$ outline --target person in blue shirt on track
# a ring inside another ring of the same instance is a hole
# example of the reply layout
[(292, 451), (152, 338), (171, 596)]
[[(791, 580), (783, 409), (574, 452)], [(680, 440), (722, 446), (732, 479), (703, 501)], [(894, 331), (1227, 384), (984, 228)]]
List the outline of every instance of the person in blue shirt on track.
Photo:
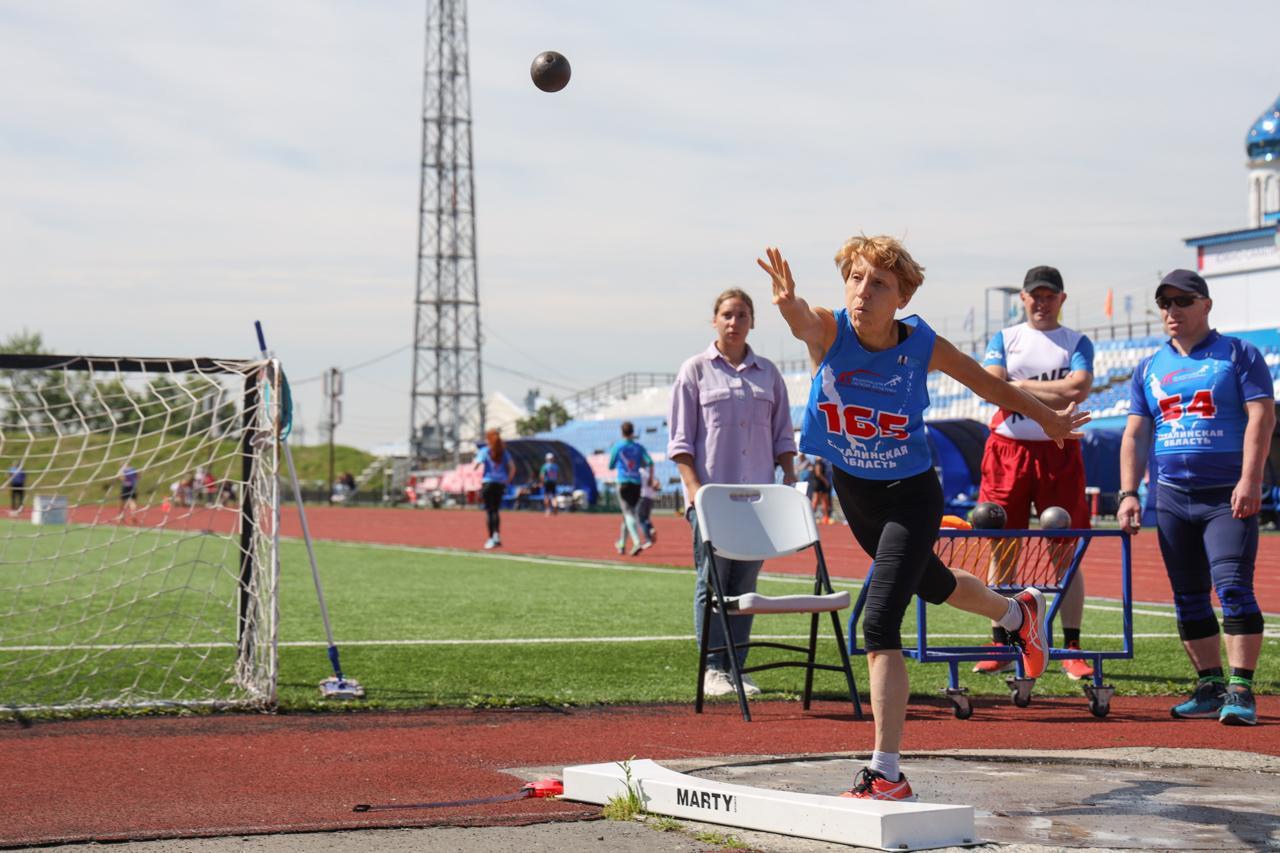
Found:
[(559, 467), (552, 452), (547, 452), (545, 456), (545, 460), (539, 471), (543, 494), (544, 513), (548, 515), (557, 514), (558, 510), (556, 503), (556, 493), (560, 477)]
[(127, 460), (122, 466), (118, 478), (120, 485), (120, 515), (116, 518), (123, 519), (126, 524), (132, 523), (136, 519), (139, 481), (139, 471)]
[(1039, 677), (1047, 662), (1044, 596), (1032, 588), (1007, 599), (970, 573), (946, 568), (934, 553), (945, 502), (924, 432), (923, 413), (929, 402), (926, 381), (928, 371), (941, 370), (1000, 407), (1022, 413), (1041, 425), (1050, 441), (1081, 437), (1076, 430), (1089, 419), (1073, 405), (1056, 412), (1029, 394), (994, 376), (933, 331), (918, 314), (895, 320), (896, 311), (905, 308), (924, 279), (924, 270), (895, 238), (858, 236), (846, 241), (834, 257), (844, 285), (843, 309), (812, 308), (798, 296), (789, 265), (777, 249), (767, 249), (768, 261), (757, 261), (772, 279), (773, 299), (795, 337), (806, 343), (814, 373), (802, 427), (800, 450), (831, 461), (833, 486), (854, 537), (874, 561), (862, 616), (875, 727), (875, 752), (847, 797), (908, 801), (916, 798), (898, 766), (909, 688), (900, 632), (903, 617), (912, 595), (990, 617), (1009, 631), (1011, 642), (1020, 647), (1027, 677)]
[(11, 507), (10, 514), (15, 517), (22, 512), (25, 501), (25, 488), (26, 474), (21, 461), (16, 461), (8, 467)]
[(506, 450), (499, 432), (492, 429), (485, 432), (486, 446), (478, 451), (474, 460), (476, 468), (483, 470), (481, 495), (486, 515), (486, 519), (489, 536), (483, 547), (487, 550), (500, 546), (500, 510), (502, 501), (508, 486), (514, 479), (516, 471), (510, 452)]
[[(1156, 514), (1159, 543), (1172, 588), (1180, 637), (1199, 678), (1192, 696), (1170, 709), (1178, 719), (1216, 719), (1227, 725), (1256, 725), (1256, 705), (1251, 686), (1262, 644), (1264, 620), (1255, 597), (1253, 579), (1258, 541), (1263, 471), (1276, 421), (1273, 382), (1263, 356), (1253, 345), (1210, 328), (1208, 316), (1212, 307), (1207, 283), (1195, 272), (1178, 268), (1164, 277), (1155, 295), (1170, 341), (1140, 363), (1132, 378), (1129, 416), (1122, 440), (1119, 518), (1123, 529), (1135, 535), (1141, 527), (1142, 507), (1137, 494), (1154, 434), (1156, 469)], [(1230, 678), (1223, 677), (1219, 626), (1210, 598), (1211, 587), (1221, 603)]]
[(647, 451), (634, 437), (634, 426), (629, 420), (621, 424), (622, 439), (610, 449), (608, 468), (617, 471), (618, 494), (622, 506), (623, 518), (618, 541), (614, 544), (619, 554), (626, 553), (626, 536), (630, 535), (633, 545), (630, 553), (633, 557), (652, 545), (652, 541), (642, 540), (638, 527), (637, 510), (641, 492), (642, 469), (652, 469), (654, 463)]

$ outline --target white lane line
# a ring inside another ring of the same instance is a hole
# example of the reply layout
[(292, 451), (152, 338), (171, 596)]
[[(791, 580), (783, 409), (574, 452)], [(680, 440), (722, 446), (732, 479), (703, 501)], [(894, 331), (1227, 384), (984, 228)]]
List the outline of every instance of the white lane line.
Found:
[[(637, 573), (693, 575), (693, 568), (683, 569), (642, 565), (626, 565), (617, 563), (573, 560), (510, 554), (479, 553), (458, 549), (435, 548), (355, 542), (340, 540), (321, 540), (326, 544), (355, 548), (367, 548), (417, 554), (426, 554), (531, 563), (541, 565), (586, 568)], [(812, 585), (814, 578), (801, 575), (761, 572), (761, 578), (784, 583)], [(1085, 608), (1107, 612), (1124, 612), (1118, 600), (1104, 597), (1090, 597), (1093, 601), (1115, 602), (1107, 605), (1085, 604)], [(1167, 610), (1133, 609), (1133, 615), (1147, 615), (1168, 618), (1176, 618), (1170, 604)], [(863, 585), (861, 580), (832, 577), (832, 586), (858, 589)], [(1165, 605), (1153, 602), (1137, 602), (1146, 606), (1160, 607)], [(1280, 614), (1267, 614), (1263, 617), (1280, 619)]]
[[(339, 647), (410, 647), (433, 646), (487, 646), (585, 644), (626, 644), (660, 642), (694, 642), (693, 636), (685, 635), (653, 635), (649, 636), (620, 637), (502, 638), (480, 639), (408, 639), (350, 640), (339, 643)], [(171, 650), (178, 649), (232, 649), (236, 644), (225, 643), (149, 644), (84, 644), (9, 646), (0, 647), (0, 653), (40, 651), (54, 652), (71, 651)], [(989, 633), (931, 633), (929, 639), (956, 639), (979, 640), (989, 639)], [(279, 647), (300, 648), (325, 648), (328, 644), (324, 641), (287, 641), (278, 643)], [(808, 635), (763, 634), (753, 633), (755, 639), (807, 641)], [(1178, 639), (1177, 633), (1134, 633), (1134, 639)], [(1089, 634), (1090, 639), (1123, 640), (1122, 634)], [(1266, 638), (1280, 638), (1280, 632), (1264, 632)]]
[[(596, 569), (634, 573), (681, 575), (693, 578), (693, 568), (676, 568), (645, 565), (628, 565), (616, 563), (572, 560), (511, 554), (479, 553), (457, 549), (434, 548), (354, 542), (335, 540), (323, 540), (324, 544), (331, 544), (345, 547), (392, 551), (406, 553), (471, 558), (564, 567)], [(813, 585), (814, 581), (812, 576), (766, 572), (761, 572), (760, 578), (785, 583)], [(857, 580), (832, 577), (832, 587), (861, 588), (862, 582)]]

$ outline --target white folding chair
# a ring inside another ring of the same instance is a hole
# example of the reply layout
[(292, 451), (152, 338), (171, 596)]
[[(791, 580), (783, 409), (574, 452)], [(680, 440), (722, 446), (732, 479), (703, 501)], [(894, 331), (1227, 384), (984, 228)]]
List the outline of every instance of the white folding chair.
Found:
[[(864, 717), (837, 611), (850, 606), (848, 591), (835, 593), (831, 586), (814, 518), (808, 499), (793, 487), (778, 485), (703, 485), (693, 499), (704, 550), (702, 571), (706, 571), (710, 593), (705, 604), (700, 649), (695, 711), (701, 714), (704, 703), (703, 681), (709, 655), (725, 651), (744, 720), (751, 720), (742, 680), (743, 673), (783, 667), (806, 668), (803, 709), (810, 709), (814, 670), (840, 671), (845, 675), (857, 719)], [(753, 593), (726, 599), (714, 561), (716, 556), (743, 561), (761, 561), (789, 555), (813, 547), (816, 560), (814, 587), (811, 595), (769, 596)], [(735, 642), (727, 615), (732, 614), (811, 613), (808, 647), (768, 641)], [(783, 660), (739, 669), (736, 653), (738, 649), (767, 647), (805, 653), (805, 660)], [(830, 613), (841, 665), (815, 663), (819, 613)], [(726, 645), (708, 648), (711, 618), (719, 619)]]

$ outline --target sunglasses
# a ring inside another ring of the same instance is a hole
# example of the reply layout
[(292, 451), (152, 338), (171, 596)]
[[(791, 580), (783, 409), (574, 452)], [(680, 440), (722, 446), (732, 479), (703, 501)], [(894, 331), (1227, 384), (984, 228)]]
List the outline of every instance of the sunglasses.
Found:
[(1157, 297), (1155, 301), (1159, 309), (1166, 312), (1173, 305), (1182, 308), (1187, 308), (1194, 304), (1201, 297), (1193, 295), (1180, 295), (1172, 297)]

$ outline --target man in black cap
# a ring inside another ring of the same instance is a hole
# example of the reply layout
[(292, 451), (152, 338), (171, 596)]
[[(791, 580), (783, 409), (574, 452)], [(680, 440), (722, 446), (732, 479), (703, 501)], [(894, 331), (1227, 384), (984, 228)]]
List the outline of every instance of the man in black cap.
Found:
[[(982, 364), (988, 372), (1021, 388), (1056, 410), (1083, 403), (1090, 393), (1093, 377), (1093, 345), (1087, 336), (1060, 324), (1059, 317), (1066, 298), (1061, 272), (1052, 266), (1036, 266), (1027, 271), (1020, 297), (1026, 313), (1026, 321), (996, 333), (987, 348)], [(1005, 509), (1008, 529), (1027, 529), (1033, 503), (1039, 515), (1050, 507), (1060, 507), (1070, 514), (1072, 528), (1090, 528), (1090, 512), (1085, 493), (1085, 472), (1079, 440), (1067, 440), (1059, 448), (1034, 421), (1002, 408), (993, 416), (982, 462), (979, 502), (994, 502)], [(1085, 584), (1078, 570), (1060, 606), (1066, 648), (1079, 649)], [(1020, 553), (1011, 539), (1009, 545), (994, 561), (990, 582), (1008, 582)], [(1084, 658), (1062, 659), (1063, 670), (1073, 680), (1092, 677), (1092, 668)], [(975, 672), (989, 674), (1013, 669), (1013, 660), (983, 660), (974, 667)], [(1005, 630), (993, 624), (993, 646), (1008, 644)]]
[[(1276, 421), (1273, 382), (1263, 356), (1253, 345), (1210, 328), (1208, 316), (1213, 304), (1205, 280), (1192, 270), (1177, 269), (1165, 276), (1155, 294), (1169, 342), (1139, 364), (1132, 377), (1129, 415), (1121, 446), (1121, 501), (1117, 512), (1123, 530), (1137, 534), (1143, 512), (1137, 494), (1154, 434), (1157, 476), (1156, 511), (1159, 543), (1172, 588), (1180, 638), (1199, 678), (1193, 694), (1170, 711), (1178, 719), (1216, 719), (1226, 725), (1254, 725), (1258, 719), (1251, 684), (1262, 644), (1264, 621), (1254, 593), (1253, 575), (1258, 542), (1263, 471)], [(1219, 626), (1209, 594), (1212, 588), (1221, 603), (1230, 678), (1223, 674)]]

